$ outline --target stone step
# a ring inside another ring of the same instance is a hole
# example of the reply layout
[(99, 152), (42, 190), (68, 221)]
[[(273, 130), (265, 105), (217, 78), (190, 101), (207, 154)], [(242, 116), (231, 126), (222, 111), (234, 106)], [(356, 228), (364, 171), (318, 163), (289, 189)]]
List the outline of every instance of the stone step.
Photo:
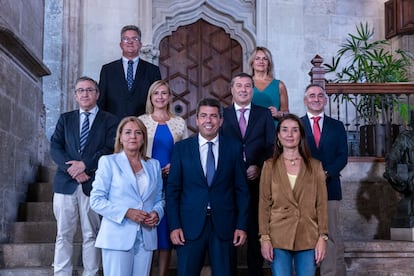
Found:
[[(27, 268), (0, 269), (0, 276), (53, 276), (53, 267), (29, 267)], [(199, 276), (211, 276), (211, 270), (209, 266), (204, 266)], [(247, 268), (238, 268), (237, 276), (248, 276)], [(72, 276), (82, 276), (82, 268), (75, 267)], [(176, 276), (177, 272), (175, 268), (169, 268), (169, 276)], [(271, 276), (271, 271), (268, 269), (264, 269), (264, 276)], [(157, 270), (154, 266), (151, 275), (154, 276), (158, 275)], [(99, 275), (104, 275), (101, 270)]]
[[(54, 267), (51, 266), (47, 267), (34, 267), (18, 268), (4, 269), (0, 269), (0, 276), (53, 276), (53, 268)], [(83, 268), (81, 267), (74, 267), (73, 270), (72, 276), (82, 276)], [(102, 271), (97, 275), (103, 275)]]
[(19, 209), (18, 220), (19, 221), (37, 221), (35, 222), (44, 221), (55, 221), (55, 218), (53, 212), (53, 203), (51, 202), (26, 202), (24, 203), (20, 203)]
[[(56, 222), (17, 222), (12, 225), (12, 230), (10, 238), (10, 243), (54, 243), (56, 236)], [(80, 228), (79, 226), (73, 241), (77, 242), (81, 242), (82, 238)]]
[(52, 202), (53, 196), (53, 186), (52, 182), (38, 182), (28, 186), (27, 201), (30, 202)]
[[(2, 263), (0, 263), (0, 267), (11, 268), (34, 267), (49, 267), (53, 264), (54, 247), (54, 243), (28, 243), (24, 244), (5, 244), (1, 245), (1, 249), (3, 256)], [(79, 259), (80, 246), (76, 245), (74, 251), (75, 260)]]
[[(53, 275), (53, 265), (54, 243), (33, 243), (29, 244), (5, 244), (1, 246), (1, 250), (3, 253), (3, 263), (0, 262), (0, 266), (4, 269), (0, 269), (0, 276), (5, 275), (22, 276), (31, 275), (38, 276)], [(77, 267), (73, 274), (74, 275), (81, 275), (81, 269), (80, 267), (82, 263), (81, 254), (81, 243), (75, 243), (74, 250), (73, 265)], [(172, 259), (170, 265), (170, 276), (176, 275), (176, 254), (173, 250)], [(237, 275), (240, 276), (248, 276), (246, 265), (239, 264)], [(201, 276), (207, 276), (211, 275), (211, 268), (206, 264), (202, 271)], [(157, 254), (154, 254), (153, 269), (152, 275), (157, 275)], [(272, 271), (265, 265), (265, 276), (270, 276)], [(244, 263), (240, 259), (238, 263)]]

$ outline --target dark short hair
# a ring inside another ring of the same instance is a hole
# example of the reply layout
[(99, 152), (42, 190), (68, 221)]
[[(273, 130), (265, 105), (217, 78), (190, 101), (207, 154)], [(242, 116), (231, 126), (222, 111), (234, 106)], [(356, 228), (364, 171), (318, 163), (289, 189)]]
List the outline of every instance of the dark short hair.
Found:
[(196, 116), (198, 117), (201, 105), (202, 106), (206, 106), (215, 107), (218, 109), (220, 118), (224, 117), (223, 116), (223, 108), (221, 104), (217, 99), (211, 98), (206, 98), (202, 99), (198, 102), (196, 112)]
[(316, 87), (320, 88), (326, 95), (326, 92), (324, 88), (320, 85), (315, 83), (314, 83), (307, 85), (305, 89), (305, 94), (309, 88)]
[(122, 41), (122, 37), (125, 32), (131, 30), (131, 31), (135, 31), (137, 34), (140, 41), (141, 39), (141, 32), (140, 28), (134, 25), (128, 25), (124, 26), (121, 30), (121, 39)]
[(241, 72), (237, 74), (233, 76), (233, 77), (231, 81), (230, 85), (232, 88), (234, 84), (234, 80), (239, 77), (240, 78), (249, 78), (251, 81), (253, 85), (253, 78), (250, 74), (243, 72)]
[(97, 93), (99, 93), (99, 87), (97, 81), (96, 81), (90, 77), (86, 76), (83, 76), (79, 77), (76, 81), (75, 86), (80, 82), (85, 81), (89, 81), (93, 83), (95, 87)]

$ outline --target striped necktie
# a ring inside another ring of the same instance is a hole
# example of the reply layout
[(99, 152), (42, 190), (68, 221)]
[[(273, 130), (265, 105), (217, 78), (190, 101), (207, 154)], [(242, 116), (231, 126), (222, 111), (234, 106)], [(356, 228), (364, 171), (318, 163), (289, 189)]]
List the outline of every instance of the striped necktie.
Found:
[(90, 112), (84, 112), (82, 113), (85, 117), (83, 121), (81, 130), (80, 139), (80, 151), (83, 152), (84, 148), (88, 138), (89, 132), (89, 118)]

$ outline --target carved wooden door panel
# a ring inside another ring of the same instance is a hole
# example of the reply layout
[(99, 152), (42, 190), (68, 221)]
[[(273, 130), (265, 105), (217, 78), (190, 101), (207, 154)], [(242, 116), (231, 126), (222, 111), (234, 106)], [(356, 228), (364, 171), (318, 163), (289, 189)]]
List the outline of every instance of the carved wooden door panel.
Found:
[(196, 105), (199, 100), (206, 97), (212, 97), (217, 99), (225, 106), (229, 105), (232, 99), (230, 91), (230, 82), (233, 75), (242, 71), (242, 50), (240, 44), (232, 38), (221, 28), (212, 25), (203, 20), (200, 20), (192, 24), (180, 27), (170, 36), (164, 37), (160, 44), (160, 53), (159, 64), (162, 77), (168, 80), (174, 96), (173, 101), (174, 112), (186, 119), (190, 133), (197, 132), (195, 121), (196, 113)]

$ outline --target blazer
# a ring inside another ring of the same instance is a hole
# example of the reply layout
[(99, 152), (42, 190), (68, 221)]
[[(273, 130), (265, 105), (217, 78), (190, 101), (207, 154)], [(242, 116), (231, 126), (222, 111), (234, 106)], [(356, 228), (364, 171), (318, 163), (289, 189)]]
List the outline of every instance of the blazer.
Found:
[(307, 114), (301, 118), (305, 129), (307, 140), (312, 156), (322, 162), (323, 169), (327, 172), (327, 177), (326, 181), (328, 193), (328, 200), (342, 200), (342, 194), (340, 178), (340, 171), (346, 166), (348, 159), (348, 154), (347, 135), (342, 122), (325, 115), (324, 116), (320, 142), (318, 149), (316, 146), (312, 130)]
[(170, 172), (167, 180), (166, 191), (166, 208), (170, 231), (182, 227), (186, 240), (192, 240), (197, 239), (203, 229), (206, 218), (206, 209), (209, 202), (211, 207), (211, 217), (214, 228), (219, 237), (224, 240), (233, 239), (234, 231), (238, 229), (246, 231), (249, 200), (249, 194), (246, 182), (246, 175), (242, 160), (240, 144), (223, 137), (219, 136), (219, 153), (216, 171), (210, 188), (207, 183), (200, 159), (198, 137), (197, 135), (178, 142), (174, 146)]
[(97, 167), (99, 158), (103, 155), (110, 154), (113, 152), (118, 120), (115, 116), (99, 109), (94, 120), (89, 133), (88, 139), (83, 152), (80, 152), (80, 147), (79, 143), (80, 137), (80, 122), (79, 109), (62, 114), (59, 118), (54, 132), (51, 138), (51, 147), (50, 151), (52, 159), (57, 165), (57, 171), (54, 180), (54, 192), (64, 194), (73, 194), (79, 184), (76, 180), (71, 177), (67, 172), (69, 165), (64, 163), (71, 160), (76, 160), (83, 161), (86, 166), (86, 173), (90, 176), (90, 180), (82, 184), (82, 188), (84, 193), (89, 196)]
[(140, 58), (138, 64), (132, 89), (132, 91), (128, 91), (127, 83), (122, 63), (122, 59), (117, 60), (102, 66), (100, 74), (99, 89), (100, 87), (100, 95), (98, 101), (99, 107), (117, 116), (120, 120), (127, 116), (138, 116), (145, 113), (146, 102), (149, 88), (153, 82), (161, 79), (161, 75), (158, 67)]
[(246, 131), (245, 136), (242, 137), (240, 130), (234, 105), (233, 104), (224, 109), (223, 115), (224, 119), (221, 129), (221, 134), (232, 138), (241, 142), (243, 146), (244, 155), (246, 166), (255, 165), (261, 168), (264, 161), (271, 157), (273, 154), (273, 147), (275, 139), (275, 125), (269, 109), (253, 104), (251, 104), (251, 108)]
[(154, 159), (150, 159), (146, 161), (141, 160), (142, 165), (145, 172), (149, 179), (149, 185), (147, 191), (141, 196), (138, 190), (135, 176), (125, 153), (121, 152), (112, 155), (104, 156), (100, 159), (90, 199), (90, 204), (92, 209), (103, 217), (97, 238), (95, 246), (101, 248), (116, 250), (130, 250), (134, 245), (138, 231), (142, 230), (143, 236), (143, 242), (145, 250), (153, 250), (157, 249), (157, 227), (143, 227), (135, 222), (125, 218), (127, 210), (131, 208), (147, 211), (147, 212), (156, 211), (160, 219), (164, 216), (164, 202), (162, 199), (162, 182), (160, 165), (158, 161)]
[[(188, 138), (188, 132), (187, 125), (184, 119), (178, 116), (172, 116), (166, 123), (173, 137), (174, 143), (183, 139)], [(138, 117), (144, 124), (147, 128), (148, 143), (147, 146), (147, 156), (151, 157), (152, 153), (154, 138), (157, 127), (159, 123), (153, 120), (150, 114), (144, 114)]]
[(306, 169), (305, 164), (302, 159), (300, 169), (295, 184), (294, 189), (291, 188), (283, 158), (279, 158), (274, 167), (272, 159), (267, 160), (264, 164), (260, 181), (259, 212), (259, 233), (262, 235), (270, 235), (273, 248), (277, 248), (296, 251), (315, 248), (317, 242), (321, 234), (328, 234), (327, 213), (327, 195), (325, 181), (325, 175), (319, 160), (311, 158), (311, 171)]

